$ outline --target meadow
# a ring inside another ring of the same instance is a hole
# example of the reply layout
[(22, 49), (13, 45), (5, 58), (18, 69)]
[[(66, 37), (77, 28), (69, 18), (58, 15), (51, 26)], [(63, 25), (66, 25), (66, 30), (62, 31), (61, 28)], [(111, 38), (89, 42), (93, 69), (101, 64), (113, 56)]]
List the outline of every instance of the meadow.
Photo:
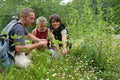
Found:
[[(72, 43), (72, 47), (69, 51), (67, 55), (58, 57), (57, 59), (53, 58), (50, 56), (50, 52), (45, 50), (34, 50), (31, 52), (32, 56), (32, 63), (33, 65), (26, 68), (19, 69), (14, 66), (9, 72), (5, 72), (1, 74), (0, 75), (0, 79), (3, 80), (120, 80), (120, 36), (119, 34), (115, 34), (115, 30), (114, 27), (119, 25), (114, 24), (114, 22), (109, 23), (104, 20), (103, 19), (103, 13), (101, 9), (100, 11), (98, 6), (98, 10), (99, 14), (95, 15), (93, 11), (87, 6), (89, 5), (85, 5), (83, 9), (83, 12), (79, 18), (74, 18), (75, 16), (77, 17), (79, 12), (73, 9), (72, 13), (69, 13), (69, 16), (74, 17), (70, 19), (68, 25), (67, 23), (67, 28), (69, 32), (70, 40), (67, 41), (70, 41)], [(68, 18), (67, 16), (66, 19)]]

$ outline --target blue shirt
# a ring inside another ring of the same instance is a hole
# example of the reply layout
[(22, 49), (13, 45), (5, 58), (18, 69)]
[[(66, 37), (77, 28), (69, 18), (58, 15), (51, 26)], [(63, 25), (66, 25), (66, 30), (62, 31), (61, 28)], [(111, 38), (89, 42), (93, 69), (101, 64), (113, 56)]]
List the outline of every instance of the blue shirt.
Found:
[(10, 37), (9, 42), (9, 48), (11, 52), (15, 50), (15, 45), (25, 45), (25, 36), (29, 33), (27, 29), (23, 27), (19, 22), (18, 24), (17, 24), (10, 30), (9, 35), (9, 39)]

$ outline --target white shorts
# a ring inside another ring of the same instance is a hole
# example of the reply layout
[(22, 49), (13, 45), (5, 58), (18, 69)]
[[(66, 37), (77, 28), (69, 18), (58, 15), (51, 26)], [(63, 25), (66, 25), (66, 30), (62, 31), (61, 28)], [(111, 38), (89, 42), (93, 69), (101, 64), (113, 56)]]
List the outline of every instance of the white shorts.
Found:
[(14, 59), (15, 61), (15, 65), (20, 68), (25, 68), (33, 63), (32, 62), (25, 54), (26, 53), (21, 53), (18, 55), (19, 54), (15, 55)]

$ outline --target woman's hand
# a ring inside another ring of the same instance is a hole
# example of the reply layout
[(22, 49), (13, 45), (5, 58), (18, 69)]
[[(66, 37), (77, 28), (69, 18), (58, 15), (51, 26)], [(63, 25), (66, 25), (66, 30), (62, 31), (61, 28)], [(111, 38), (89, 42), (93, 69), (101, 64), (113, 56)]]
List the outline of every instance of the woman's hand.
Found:
[(66, 55), (68, 51), (66, 47), (62, 52), (61, 54), (64, 55)]

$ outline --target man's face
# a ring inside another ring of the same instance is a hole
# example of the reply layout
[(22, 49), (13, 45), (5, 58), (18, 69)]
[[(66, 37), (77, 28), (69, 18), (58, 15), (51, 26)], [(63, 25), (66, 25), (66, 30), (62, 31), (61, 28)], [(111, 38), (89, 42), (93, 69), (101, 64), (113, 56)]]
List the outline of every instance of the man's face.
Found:
[(24, 18), (24, 23), (25, 27), (30, 26), (34, 23), (35, 15), (35, 13), (31, 12), (30, 11), (29, 16), (25, 17)]

